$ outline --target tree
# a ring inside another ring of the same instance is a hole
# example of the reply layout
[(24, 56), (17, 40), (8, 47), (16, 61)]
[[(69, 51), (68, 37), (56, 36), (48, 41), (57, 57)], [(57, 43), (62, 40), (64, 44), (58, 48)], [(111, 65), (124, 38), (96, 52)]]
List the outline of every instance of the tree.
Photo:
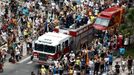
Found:
[(134, 8), (131, 8), (127, 9), (126, 13), (127, 12), (124, 16), (124, 23), (120, 25), (119, 32), (120, 30), (120, 34), (121, 33), (127, 38), (131, 39), (130, 36), (134, 34), (134, 30), (133, 32), (134, 28)]

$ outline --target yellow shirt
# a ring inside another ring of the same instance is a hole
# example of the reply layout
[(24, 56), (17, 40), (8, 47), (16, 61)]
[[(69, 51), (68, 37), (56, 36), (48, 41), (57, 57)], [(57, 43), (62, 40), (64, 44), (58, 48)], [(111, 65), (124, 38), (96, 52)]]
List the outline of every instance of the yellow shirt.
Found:
[(70, 68), (69, 73), (71, 75), (73, 75), (73, 70), (71, 69)]
[(45, 68), (41, 68), (41, 74), (45, 74), (46, 73), (46, 69)]
[(27, 22), (27, 27), (30, 28), (31, 28), (31, 23), (29, 22)]
[(89, 17), (91, 18), (91, 23), (93, 23), (95, 18), (94, 16)]
[(24, 30), (24, 35), (28, 35), (28, 34), (27, 30)]
[(80, 60), (77, 59), (75, 63), (76, 65), (80, 65)]

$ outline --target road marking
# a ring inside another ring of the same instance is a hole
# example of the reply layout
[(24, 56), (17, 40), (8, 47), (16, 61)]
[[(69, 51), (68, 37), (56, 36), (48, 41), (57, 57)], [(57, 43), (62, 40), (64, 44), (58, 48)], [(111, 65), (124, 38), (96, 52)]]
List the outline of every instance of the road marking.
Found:
[(26, 64), (32, 64), (34, 62), (32, 61), (31, 61)]
[(28, 56), (28, 57), (24, 59), (17, 63), (22, 63), (30, 59), (31, 57), (32, 56)]

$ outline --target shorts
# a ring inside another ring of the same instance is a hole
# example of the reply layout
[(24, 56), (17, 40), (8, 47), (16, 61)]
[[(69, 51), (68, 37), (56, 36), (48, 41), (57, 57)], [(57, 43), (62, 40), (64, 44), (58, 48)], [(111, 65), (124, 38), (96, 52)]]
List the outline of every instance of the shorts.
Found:
[(112, 65), (113, 62), (109, 62), (109, 65)]

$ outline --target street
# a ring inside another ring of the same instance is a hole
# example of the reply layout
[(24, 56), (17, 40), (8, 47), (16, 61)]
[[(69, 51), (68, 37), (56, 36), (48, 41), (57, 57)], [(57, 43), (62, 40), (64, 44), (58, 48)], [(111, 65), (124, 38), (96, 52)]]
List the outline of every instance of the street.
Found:
[[(21, 61), (15, 64), (10, 63), (8, 61), (5, 63), (5, 65), (4, 65), (4, 72), (3, 73), (0, 73), (0, 75), (30, 75), (31, 72), (33, 71), (37, 73), (37, 69), (39, 69), (37, 68), (38, 66), (30, 61), (30, 59), (27, 59), (27, 58), (29, 58), (29, 57), (26, 58)], [(25, 59), (27, 59), (26, 61)], [(24, 60), (24, 61), (23, 61)]]

